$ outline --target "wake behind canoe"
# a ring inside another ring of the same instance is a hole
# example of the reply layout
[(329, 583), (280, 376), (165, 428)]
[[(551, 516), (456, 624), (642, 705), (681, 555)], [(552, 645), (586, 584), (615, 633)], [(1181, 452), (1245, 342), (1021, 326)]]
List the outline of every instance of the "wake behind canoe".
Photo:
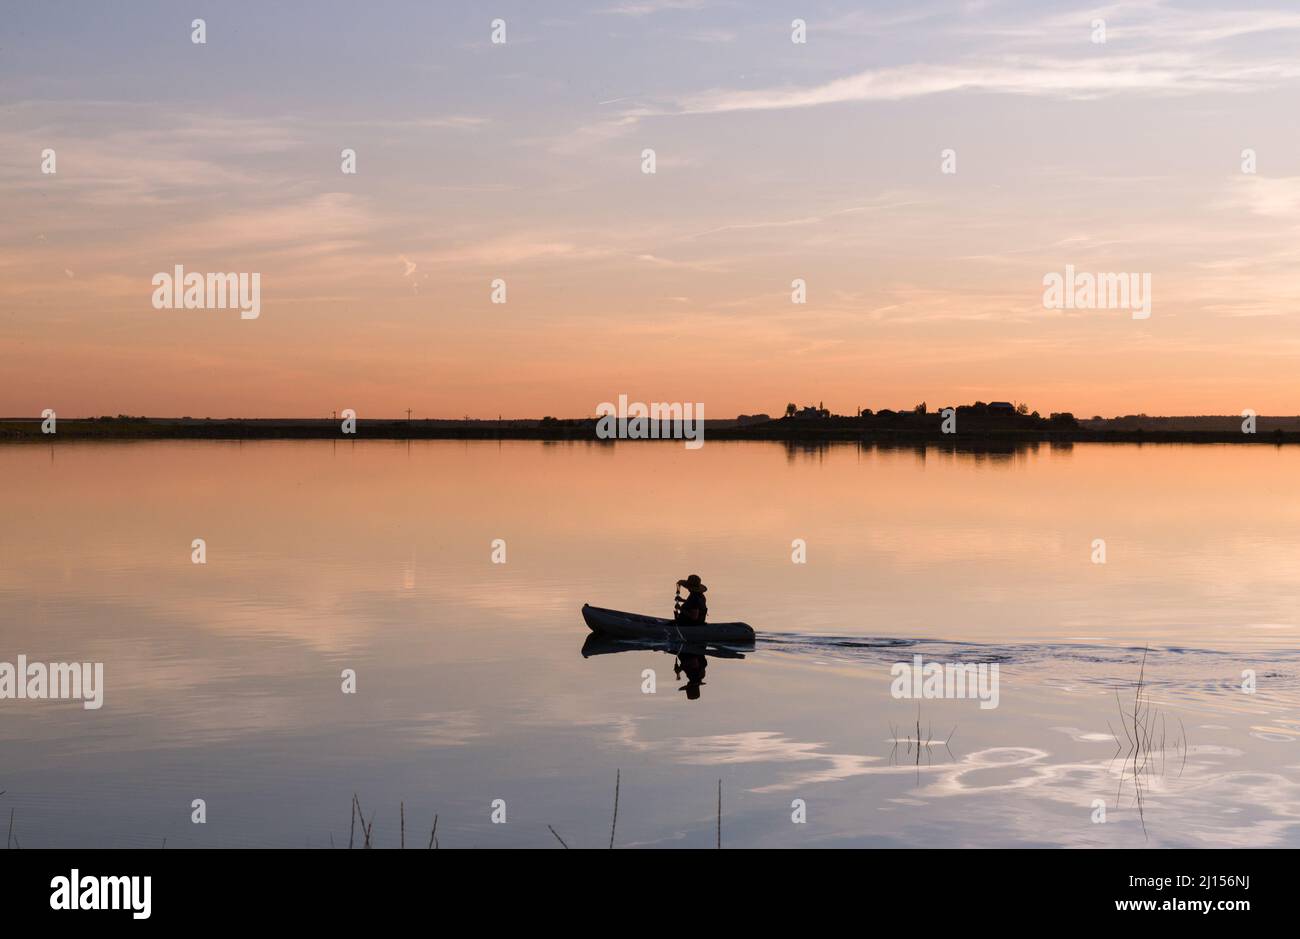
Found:
[(698, 625), (685, 625), (669, 619), (595, 607), (584, 604), (582, 611), (584, 621), (593, 632), (603, 636), (626, 639), (645, 639), (692, 642), (707, 642), (752, 645), (755, 639), (754, 630), (746, 623), (706, 623)]

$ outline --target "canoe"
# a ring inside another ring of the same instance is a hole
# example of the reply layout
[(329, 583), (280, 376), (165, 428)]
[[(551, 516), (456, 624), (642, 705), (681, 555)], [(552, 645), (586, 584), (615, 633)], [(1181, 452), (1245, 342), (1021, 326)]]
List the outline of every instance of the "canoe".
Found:
[(584, 621), (594, 633), (613, 638), (662, 640), (692, 643), (724, 643), (742, 645), (753, 645), (756, 632), (747, 624), (739, 622), (692, 625), (679, 624), (675, 620), (595, 607), (584, 604), (582, 611)]

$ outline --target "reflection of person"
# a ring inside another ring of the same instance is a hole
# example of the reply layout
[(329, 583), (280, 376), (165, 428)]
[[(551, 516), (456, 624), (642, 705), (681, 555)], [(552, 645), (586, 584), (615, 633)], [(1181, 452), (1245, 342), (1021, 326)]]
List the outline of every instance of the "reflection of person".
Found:
[(675, 677), (680, 680), (684, 671), (688, 683), (677, 690), (686, 692), (688, 700), (697, 700), (700, 696), (700, 687), (705, 683), (704, 679), (707, 667), (707, 658), (701, 654), (684, 652), (677, 656), (674, 666)]
[(688, 592), (688, 596), (682, 603), (676, 615), (679, 622), (691, 625), (699, 625), (704, 623), (707, 615), (707, 605), (704, 595), (708, 588), (702, 584), (699, 574), (691, 574), (687, 579), (677, 581), (677, 587), (685, 587)]

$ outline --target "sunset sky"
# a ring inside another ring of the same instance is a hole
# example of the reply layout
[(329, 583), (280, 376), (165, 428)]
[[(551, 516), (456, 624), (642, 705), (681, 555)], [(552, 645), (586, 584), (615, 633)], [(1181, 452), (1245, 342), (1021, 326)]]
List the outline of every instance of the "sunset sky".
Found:
[[(581, 416), (616, 398), (702, 402), (714, 418), (822, 401), (834, 411), (1002, 399), (1078, 414), (1300, 412), (1300, 122), (1300, 10), (1283, 3), (1222, 13), (1200, 3), (1047, 4), (1042, 2), (862, 3), (623, 0), (457, 3), (15, 3), (0, 23), (0, 414), (319, 417), (348, 406), (368, 417)], [(1044, 310), (1042, 278), (1069, 265), (1081, 271), (1151, 273), (1152, 317), (1135, 321), (1126, 310)], [(151, 277), (178, 264), (192, 271), (261, 273), (261, 312), (153, 309)], [(341, 149), (357, 150), (357, 175), (340, 172)], [(508, 303), (489, 302), (493, 278), (508, 282)], [(808, 43), (791, 43), (792, 18), (807, 20)], [(807, 280), (808, 303), (791, 304), (792, 279)], [(191, 43), (192, 18), (206, 18), (207, 44)], [(490, 43), (492, 18), (506, 19), (507, 43)], [(957, 173), (940, 173), (943, 149), (956, 150)], [(656, 150), (657, 173), (641, 173), (642, 149)], [(57, 151), (57, 174), (40, 172), (44, 149)], [(1092, 42), (1092, 20), (1105, 19), (1106, 43)], [(1258, 172), (1241, 171), (1245, 148), (1257, 153)]]

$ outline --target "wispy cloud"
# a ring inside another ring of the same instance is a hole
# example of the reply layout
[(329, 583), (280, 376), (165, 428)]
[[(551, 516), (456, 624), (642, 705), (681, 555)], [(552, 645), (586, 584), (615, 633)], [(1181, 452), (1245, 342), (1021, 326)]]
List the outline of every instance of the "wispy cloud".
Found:
[(690, 41), (709, 44), (732, 43), (737, 39), (737, 33), (731, 30), (717, 29), (695, 30), (684, 37)]
[(1105, 22), (1108, 41), (1152, 48), (1178, 48), (1188, 45), (1207, 45), (1265, 33), (1273, 34), (1300, 29), (1300, 13), (1267, 9), (1233, 9), (1215, 10), (1202, 7), (1180, 7), (1156, 0), (1126, 0), (1119, 3), (1049, 15), (1036, 20), (1028, 20), (1022, 16), (1004, 19), (983, 15), (952, 20), (948, 28), (955, 34), (1019, 41), (1041, 47), (1051, 44), (1062, 46), (1075, 45), (1088, 36), (1096, 19)]
[[(900, 49), (913, 42), (924, 57), (910, 64), (879, 65), (808, 85), (783, 84), (754, 88), (717, 88), (660, 99), (654, 114), (699, 114), (803, 108), (852, 102), (898, 101), (945, 93), (1011, 94), (1083, 99), (1123, 94), (1186, 95), (1219, 92), (1255, 92), (1300, 80), (1300, 70), (1286, 46), (1272, 48), (1267, 41), (1300, 29), (1300, 12), (1272, 10), (1209, 11), (1173, 6), (1160, 2), (1135, 2), (1026, 19), (1023, 10), (984, 8), (956, 13), (928, 7), (888, 12), (855, 12), (808, 24), (825, 41), (860, 35), (886, 36)], [(665, 6), (649, 1), (625, 3), (622, 12), (643, 16)], [(1100, 19), (1106, 22), (1107, 42), (1091, 42), (1091, 22)], [(1248, 37), (1254, 40), (1248, 50), (1239, 41)], [(648, 116), (644, 109), (631, 118)]]
[(873, 212), (882, 212), (919, 204), (924, 200), (916, 199), (898, 199), (886, 193), (878, 202), (852, 206), (794, 218), (735, 223), (716, 227), (688, 235), (689, 239), (703, 238), (712, 235), (768, 229), (776, 229), (820, 224), (835, 218)]
[(431, 252), (423, 257), (429, 264), (511, 265), (546, 260), (588, 260), (610, 256), (614, 252), (606, 247), (581, 244), (544, 233), (535, 235), (519, 234), (495, 238)]
[(437, 117), (417, 117), (383, 120), (379, 119), (371, 120), (343, 121), (319, 122), (326, 126), (333, 127), (344, 126), (364, 128), (368, 127), (399, 130), (422, 129), (446, 129), (467, 130), (479, 128), (490, 123), (490, 119), (482, 116), (460, 115), (450, 115)]
[(1245, 174), (1234, 178), (1225, 202), (1228, 207), (1267, 217), (1300, 221), (1300, 177), (1269, 177)]
[(628, 0), (615, 6), (596, 11), (603, 14), (619, 15), (639, 18), (662, 12), (669, 11), (696, 10), (706, 6), (706, 0)]
[(1112, 57), (1081, 60), (1008, 60), (998, 65), (924, 65), (871, 69), (810, 87), (781, 87), (750, 90), (715, 90), (678, 98), (674, 106), (679, 113), (698, 114), (802, 108), (852, 102), (895, 101), (951, 92), (974, 92), (1045, 96), (1081, 99), (1131, 92), (1169, 95), (1214, 92), (1255, 92), (1300, 78), (1300, 65), (1282, 61), (1235, 64), (1213, 64), (1190, 54), (1171, 54), (1159, 57), (1147, 56)]
[[(298, 131), (282, 121), (211, 114), (158, 112), (119, 102), (28, 102), (0, 108), (0, 154), (7, 169), (0, 169), (0, 183), (20, 190), (44, 186), (49, 180), (28, 170), (27, 154), (48, 146), (60, 153), (61, 184), (76, 189), (80, 201), (102, 207), (162, 204), (191, 200), (218, 187), (245, 187), (269, 181), (248, 169), (250, 160), (293, 151), (304, 143)], [(95, 114), (97, 122), (87, 121), (86, 114)]]

